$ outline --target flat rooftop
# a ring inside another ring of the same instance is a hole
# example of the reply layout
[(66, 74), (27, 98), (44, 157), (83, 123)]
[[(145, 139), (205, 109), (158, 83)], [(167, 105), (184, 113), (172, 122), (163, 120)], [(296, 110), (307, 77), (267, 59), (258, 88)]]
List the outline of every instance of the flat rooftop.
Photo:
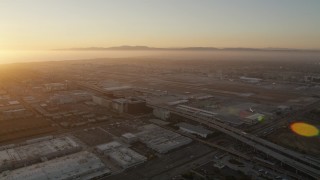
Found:
[(5, 171), (0, 174), (0, 179), (9, 180), (21, 180), (19, 179), (28, 180), (37, 180), (42, 179), (40, 180), (59, 179), (74, 179), (78, 177), (84, 180), (91, 179), (97, 176), (101, 176), (102, 175), (111, 173), (111, 171), (107, 168), (105, 166), (97, 156), (88, 152), (84, 151), (78, 153), (62, 157), (41, 163), (29, 166), (11, 171)]
[(148, 159), (146, 157), (124, 146), (118, 142), (117, 141), (113, 141), (108, 143), (100, 145), (96, 147), (100, 152), (104, 152), (102, 153), (107, 156), (116, 163), (123, 168), (128, 168), (144, 162)]
[(264, 115), (259, 113), (255, 113), (255, 114), (247, 116), (246, 118), (252, 120), (256, 120), (260, 117), (264, 117)]
[(148, 159), (147, 158), (132, 150), (128, 148), (124, 147), (120, 147), (112, 151), (106, 153), (110, 158), (123, 168), (127, 168), (144, 162)]
[(134, 134), (130, 133), (126, 133), (121, 136), (128, 139), (132, 138), (136, 138), (136, 136)]
[(190, 143), (192, 142), (192, 140), (179, 134), (160, 127), (156, 125), (152, 124), (149, 124), (142, 127), (143, 128), (142, 132), (140, 132), (136, 134), (141, 142), (145, 143), (148, 147), (160, 153), (164, 153)]
[(68, 151), (72, 151), (74, 149), (79, 149), (81, 148), (72, 138), (68, 137), (59, 137), (57, 138), (48, 139), (46, 138), (42, 139), (40, 138), (32, 140), (29, 140), (22, 144), (14, 145), (13, 145), (8, 148), (4, 147), (2, 148), (0, 147), (1, 151), (0, 152), (0, 169), (7, 165), (8, 164), (12, 163), (25, 161), (28, 162), (32, 160), (36, 160), (41, 158), (42, 157), (52, 156), (54, 153), (55, 157), (59, 155), (59, 153), (64, 154)]
[(197, 125), (199, 126), (197, 126), (190, 124), (182, 122), (175, 125), (181, 128), (186, 129), (198, 134), (211, 134), (214, 132), (207, 129), (202, 126)]
[(111, 141), (113, 142), (103, 144), (96, 146), (96, 148), (97, 150), (102, 152), (103, 151), (109, 151), (116, 148), (121, 146), (121, 145), (120, 143), (116, 141)]
[(166, 125), (170, 124), (170, 122), (165, 121), (158, 119), (150, 119), (149, 121), (155, 124), (163, 126)]

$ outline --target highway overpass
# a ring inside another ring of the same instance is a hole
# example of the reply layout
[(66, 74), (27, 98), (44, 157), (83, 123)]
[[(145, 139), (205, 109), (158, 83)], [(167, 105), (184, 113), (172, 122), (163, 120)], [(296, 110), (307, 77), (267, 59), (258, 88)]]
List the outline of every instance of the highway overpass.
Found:
[(245, 132), (239, 129), (233, 127), (226, 124), (221, 120), (214, 118), (208, 118), (199, 116), (177, 109), (170, 107), (147, 104), (151, 107), (155, 108), (159, 108), (168, 110), (172, 113), (200, 123), (219, 131), (228, 135), (266, 154), (280, 161), (285, 164), (294, 168), (295, 169), (316, 179), (320, 179), (320, 167), (318, 161), (310, 161), (310, 159), (301, 154), (288, 149), (268, 141)]

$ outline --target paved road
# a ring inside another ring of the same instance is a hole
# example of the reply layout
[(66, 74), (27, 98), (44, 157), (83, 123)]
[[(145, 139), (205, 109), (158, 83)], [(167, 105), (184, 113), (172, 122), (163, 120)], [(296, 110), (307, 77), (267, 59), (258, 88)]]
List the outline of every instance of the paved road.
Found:
[(235, 138), (240, 141), (245, 143), (253, 147), (258, 150), (259, 150), (280, 161), (316, 179), (320, 179), (320, 166), (315, 162), (311, 162), (310, 160), (306, 159), (304, 155), (295, 152), (277, 145), (265, 140), (244, 132), (240, 130), (220, 122), (212, 119), (204, 118), (197, 116), (171, 108), (166, 107), (162, 107), (151, 105), (149, 106), (153, 107), (167, 109), (174, 113), (186, 118), (187, 118), (208, 126), (224, 133)]

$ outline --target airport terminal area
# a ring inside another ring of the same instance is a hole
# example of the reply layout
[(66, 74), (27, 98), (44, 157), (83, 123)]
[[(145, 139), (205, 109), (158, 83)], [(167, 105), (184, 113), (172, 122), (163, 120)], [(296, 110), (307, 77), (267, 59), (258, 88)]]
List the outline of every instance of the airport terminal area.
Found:
[[(46, 62), (4, 65), (0, 67), (0, 179), (89, 179), (138, 179), (180, 179), (240, 179), (320, 179), (320, 165), (319, 122), (320, 94), (319, 73), (314, 65), (318, 60), (288, 64), (271, 60), (261, 65), (255, 61), (212, 61), (208, 59), (198, 60), (173, 60), (162, 61), (150, 58), (112, 58), (104, 59)], [(298, 67), (303, 65), (309, 72), (303, 71)], [(274, 75), (281, 66), (282, 74)]]

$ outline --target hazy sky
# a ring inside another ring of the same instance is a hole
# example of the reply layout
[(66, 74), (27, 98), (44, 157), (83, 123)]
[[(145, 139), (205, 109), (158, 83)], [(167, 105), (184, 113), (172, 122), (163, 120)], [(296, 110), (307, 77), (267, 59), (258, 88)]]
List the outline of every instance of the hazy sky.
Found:
[(278, 47), (301, 48), (320, 48), (320, 0), (186, 0), (0, 0), (0, 50), (13, 49), (25, 50), (30, 49), (43, 49), (96, 46), (143, 45), (159, 47), (208, 46), (221, 47)]

